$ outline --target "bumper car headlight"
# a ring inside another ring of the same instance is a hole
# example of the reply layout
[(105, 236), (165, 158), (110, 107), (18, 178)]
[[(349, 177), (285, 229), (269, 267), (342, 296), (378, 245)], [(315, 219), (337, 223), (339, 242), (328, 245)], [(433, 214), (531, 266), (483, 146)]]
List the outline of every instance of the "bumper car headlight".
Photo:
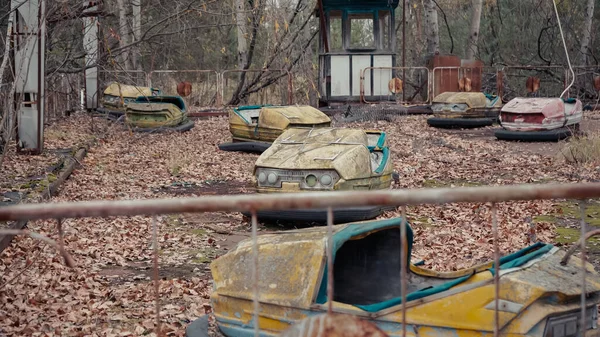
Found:
[(269, 184), (275, 184), (277, 181), (277, 174), (274, 173), (274, 172), (270, 172), (267, 177), (267, 182), (268, 180)]
[(317, 177), (315, 175), (311, 174), (310, 174), (305, 178), (306, 184), (307, 186), (312, 187), (316, 186), (317, 182)]
[(331, 184), (333, 180), (330, 174), (325, 174), (320, 177), (320, 182), (323, 186), (327, 186), (331, 185)]
[(281, 188), (283, 183), (293, 183), (298, 184), (300, 189), (315, 190), (330, 190), (334, 188), (335, 184), (340, 178), (338, 174), (335, 170), (290, 170), (267, 168), (256, 168), (255, 175), (258, 187), (274, 187)]

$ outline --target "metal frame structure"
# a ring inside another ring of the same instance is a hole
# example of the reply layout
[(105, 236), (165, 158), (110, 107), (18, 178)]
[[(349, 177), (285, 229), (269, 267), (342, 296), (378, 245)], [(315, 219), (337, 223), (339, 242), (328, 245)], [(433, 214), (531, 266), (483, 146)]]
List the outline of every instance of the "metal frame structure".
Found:
[[(395, 102), (402, 104), (407, 104), (409, 103), (414, 104), (414, 102), (409, 102), (405, 100), (405, 92), (406, 82), (405, 77), (406, 71), (425, 71), (427, 79), (427, 85), (422, 90), (426, 90), (426, 100), (421, 104), (428, 104), (431, 99), (430, 95), (431, 75), (430, 70), (426, 67), (368, 67), (361, 70), (360, 77), (360, 102), (368, 104), (373, 104), (382, 102), (389, 103), (391, 100), (370, 101), (366, 98), (378, 98), (373, 96), (365, 96), (365, 92), (364, 87), (365, 83), (365, 72), (370, 70), (371, 72), (370, 80), (371, 86), (371, 92), (373, 92), (374, 81), (372, 79), (374, 78), (373, 74), (375, 70), (388, 70), (392, 73), (391, 76), (392, 79), (398, 77), (403, 81), (402, 99)], [(402, 77), (397, 76), (399, 71), (403, 73)], [(389, 96), (395, 96), (393, 93)]]
[(12, 55), (15, 78), (15, 112), (17, 116), (17, 152), (27, 151), (37, 155), (43, 151), (44, 139), (45, 86), (45, 56), (46, 22), (46, 0), (29, 0), (25, 1), (11, 0), (11, 10), (15, 12), (14, 29), (11, 36), (13, 47)]
[[(557, 65), (551, 65), (547, 66), (542, 65), (538, 66), (505, 66), (497, 70), (503, 73), (503, 78), (507, 78), (510, 77), (510, 73), (507, 73), (507, 71), (512, 70), (519, 70), (542, 71), (551, 71), (552, 69), (557, 70), (562, 70), (563, 76), (563, 89), (567, 88), (567, 84), (569, 79), (569, 74), (568, 69), (563, 66)], [(500, 98), (505, 101), (504, 96), (505, 98), (506, 93), (503, 89), (503, 96)], [(526, 96), (524, 95), (516, 95), (519, 96)], [(557, 94), (560, 95), (560, 92)]]
[(96, 1), (83, 1), (87, 5), (82, 19), (83, 21), (83, 30), (84, 34), (83, 41), (83, 47), (86, 53), (85, 58), (85, 79), (84, 83), (85, 95), (85, 105), (88, 110), (94, 109), (98, 107), (98, 68), (97, 63), (99, 47), (99, 42), (98, 38), (99, 26), (98, 17), (94, 15), (98, 10), (98, 6)]
[(437, 96), (435, 83), (436, 81), (436, 71), (440, 71), (442, 81), (446, 80), (443, 76), (444, 71), (450, 72), (451, 74), (456, 73), (456, 80), (457, 86), (461, 77), (467, 74), (471, 74), (470, 78), (474, 77), (471, 75), (475, 72), (479, 73), (478, 78), (483, 80), (484, 69), (487, 67), (471, 66), (446, 66), (442, 67), (436, 67), (431, 70), (431, 76), (430, 80), (431, 84), (431, 91), (430, 96), (432, 100), (436, 96)]
[[(58, 243), (34, 233), (10, 230), (4, 230), (8, 234), (26, 234), (50, 243), (62, 254), (68, 267), (76, 264), (62, 245), (62, 219), (69, 218), (150, 215), (200, 212), (225, 211), (235, 212), (246, 211), (251, 213), (253, 249), (252, 257), (253, 273), (252, 281), (254, 321), (258, 322), (260, 307), (258, 282), (260, 278), (257, 271), (261, 261), (259, 251), (257, 235), (257, 210), (270, 210), (316, 208), (328, 208), (328, 236), (327, 255), (329, 275), (327, 289), (328, 298), (334, 298), (332, 237), (333, 233), (333, 207), (341, 207), (371, 205), (380, 205), (401, 206), (403, 219), (406, 219), (406, 205), (439, 204), (465, 202), (492, 203), (492, 221), (494, 252), (494, 265), (498, 266), (493, 279), (495, 291), (494, 301), (495, 305), (494, 336), (500, 336), (499, 310), (500, 302), (500, 256), (498, 244), (498, 222), (496, 212), (496, 203), (515, 201), (562, 198), (583, 200), (600, 197), (600, 183), (563, 184), (495, 186), (460, 188), (406, 190), (292, 193), (273, 195), (260, 195), (213, 196), (177, 199), (96, 201), (29, 204), (0, 207), (0, 221), (22, 221), (42, 219), (57, 219), (59, 238)], [(156, 218), (154, 218), (152, 229), (154, 244), (154, 285), (156, 297), (156, 313), (160, 312), (160, 285), (158, 275), (158, 250)], [(567, 252), (561, 263), (565, 263), (578, 247), (582, 250), (582, 261), (585, 261), (586, 240), (600, 231), (587, 232), (585, 227), (585, 208), (582, 207), (581, 241)], [(407, 268), (406, 249), (401, 249), (402, 315), (402, 322), (406, 322), (406, 310), (411, 304), (406, 304)], [(581, 307), (581, 321), (585, 323), (586, 312), (585, 283), (586, 268), (584, 263), (581, 267), (582, 286)], [(404, 245), (407, 241), (406, 226), (400, 225), (400, 237)], [(333, 313), (332, 300), (325, 305), (321, 305), (320, 309), (329, 314)], [(160, 336), (160, 316), (157, 315), (156, 330)], [(402, 324), (402, 337), (407, 335), (406, 324)], [(259, 324), (255, 324), (255, 335), (259, 335)]]
[[(583, 86), (584, 90), (591, 87), (593, 89), (594, 84), (593, 81), (595, 77), (600, 76), (600, 66), (596, 65), (597, 66), (573, 66), (573, 70), (575, 74), (575, 86), (581, 88)], [(569, 96), (573, 96), (581, 100), (584, 104), (588, 103), (589, 104), (593, 103), (592, 109), (598, 106), (598, 104), (600, 101), (600, 92), (595, 92), (596, 96), (596, 99), (589, 99), (580, 96), (580, 92), (574, 92), (573, 88), (569, 91)], [(588, 74), (591, 75), (590, 78), (586, 78)], [(591, 82), (586, 83), (586, 81), (591, 79)], [(580, 79), (583, 77), (583, 80)]]
[[(155, 82), (153, 79), (153, 75), (158, 74), (175, 74), (179, 73), (188, 74), (208, 74), (207, 77), (208, 77), (207, 82), (210, 84), (214, 84), (214, 94), (213, 92), (216, 101), (215, 104), (219, 108), (222, 104), (222, 92), (219, 87), (221, 74), (215, 70), (155, 70), (150, 72), (149, 72), (147, 76), (148, 80), (148, 86), (152, 87)], [(211, 81), (211, 75), (214, 74), (214, 82)]]
[(223, 101), (222, 105), (225, 105), (224, 101), (225, 99), (225, 79), (227, 74), (232, 73), (255, 73), (274, 72), (278, 72), (283, 73), (287, 76), (288, 80), (287, 91), (288, 97), (287, 104), (292, 105), (293, 103), (293, 92), (292, 75), (288, 70), (284, 69), (248, 69), (244, 70), (236, 69), (231, 69), (229, 70), (225, 70), (220, 73), (221, 82), (221, 98)]

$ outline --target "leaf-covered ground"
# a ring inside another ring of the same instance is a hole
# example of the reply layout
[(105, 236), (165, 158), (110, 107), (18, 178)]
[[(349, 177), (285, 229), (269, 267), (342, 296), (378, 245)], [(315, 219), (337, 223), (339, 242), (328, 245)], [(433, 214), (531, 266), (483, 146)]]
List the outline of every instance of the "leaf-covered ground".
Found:
[[(68, 270), (54, 249), (40, 242), (20, 237), (0, 256), (0, 335), (91, 335), (112, 336), (155, 335), (155, 298), (152, 280), (152, 217), (137, 216), (114, 218), (66, 219), (63, 224), (65, 231), (65, 244), (78, 266)], [(252, 193), (251, 171), (257, 155), (217, 151), (217, 144), (229, 140), (228, 122), (224, 117), (197, 121), (196, 127), (185, 134), (132, 134), (118, 126), (106, 129), (107, 123), (95, 121), (96, 132), (91, 132), (89, 116), (76, 115), (48, 129), (49, 148), (66, 148), (96, 136), (98, 141), (52, 202), (105, 199), (110, 200), (160, 198), (213, 194)], [(531, 145), (497, 142), (486, 132), (448, 132), (427, 128), (424, 116), (407, 116), (388, 122), (370, 122), (349, 125), (385, 129), (390, 140), (395, 168), (400, 175), (398, 188), (493, 185), (531, 183), (599, 181), (600, 163), (572, 165), (559, 160), (556, 155), (563, 144)], [(206, 213), (157, 216), (160, 257), (160, 315), (163, 329), (171, 335), (183, 336), (185, 326), (200, 315), (209, 312), (210, 278), (208, 263), (249, 234), (249, 223), (238, 213)], [(412, 207), (407, 210), (415, 231), (414, 260), (424, 259), (428, 267), (443, 270), (455, 270), (493, 257), (490, 204), (454, 204), (452, 205)], [(576, 205), (568, 201), (507, 202), (497, 206), (501, 253), (512, 252), (531, 243), (530, 226), (534, 226), (537, 239), (567, 243), (571, 238), (557, 229), (574, 229)], [(3, 192), (17, 186), (18, 180), (43, 172), (58, 158), (50, 152), (41, 156), (21, 156), (11, 153), (3, 170), (10, 173), (1, 177)], [(57, 239), (56, 221), (36, 221), (29, 224), (30, 229)], [(597, 224), (598, 211), (596, 205), (588, 214), (590, 224)], [(387, 212), (386, 217), (398, 216), (399, 212)]]

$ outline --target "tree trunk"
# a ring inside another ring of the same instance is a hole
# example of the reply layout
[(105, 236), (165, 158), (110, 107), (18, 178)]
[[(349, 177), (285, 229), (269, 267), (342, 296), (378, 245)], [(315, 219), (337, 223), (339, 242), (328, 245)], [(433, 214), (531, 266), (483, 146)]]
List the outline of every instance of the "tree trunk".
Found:
[(247, 27), (246, 23), (247, 21), (247, 17), (245, 13), (245, 5), (244, 7), (245, 0), (235, 0), (236, 12), (237, 36), (237, 57), (238, 65), (239, 69), (244, 69), (247, 60), (248, 54), (248, 50), (246, 38)]
[[(139, 41), (141, 38), (141, 0), (132, 0), (131, 3), (132, 7), (133, 19), (133, 37), (134, 41)], [(140, 71), (142, 70), (141, 61), (141, 57), (140, 46), (136, 45), (133, 49), (131, 54), (132, 56), (132, 61), (133, 69)]]
[(435, 1), (431, 0), (424, 0), (423, 4), (425, 13), (425, 23), (427, 46), (427, 54), (434, 54), (439, 51), (439, 34), (438, 15), (436, 6)]
[(466, 49), (465, 54), (466, 59), (471, 60), (478, 54), (478, 41), (480, 29), (481, 15), (482, 14), (483, 0), (473, 0), (472, 3), (473, 7), (472, 11), (471, 26), (469, 37)]
[(590, 50), (589, 50), (591, 38), (591, 33), (593, 21), (594, 11), (594, 6), (595, 0), (587, 0), (585, 15), (585, 20), (584, 20), (580, 51), (582, 55), (582, 65), (587, 65), (589, 61)]
[[(10, 137), (12, 126), (12, 119), (11, 112), (12, 110), (10, 106), (3, 107), (4, 113), (0, 115), (0, 145), (3, 145), (4, 142), (8, 143), (10, 141)], [(8, 19), (4, 53), (2, 63), (0, 66), (0, 83), (3, 83), (5, 70), (7, 67), (8, 61), (10, 54), (10, 47), (12, 27), (14, 14), (11, 12)]]
[[(126, 0), (117, 0), (117, 4), (119, 13), (119, 25), (120, 43), (120, 47), (124, 47), (129, 45), (129, 33), (127, 19), (127, 11)], [(130, 61), (128, 55), (129, 53), (127, 49), (121, 51), (120, 66), (125, 70), (130, 69), (129, 64)]]

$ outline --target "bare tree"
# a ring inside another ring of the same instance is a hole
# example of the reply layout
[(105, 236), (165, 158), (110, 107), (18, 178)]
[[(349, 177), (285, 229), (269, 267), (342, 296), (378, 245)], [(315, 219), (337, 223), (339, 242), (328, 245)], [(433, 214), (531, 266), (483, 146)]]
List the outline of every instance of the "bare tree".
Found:
[(239, 69), (243, 69), (247, 61), (248, 55), (248, 50), (246, 38), (247, 26), (246, 22), (248, 18), (245, 12), (245, 0), (234, 0), (235, 2), (236, 15), (237, 33), (237, 55), (238, 65)]
[(425, 15), (425, 32), (427, 44), (427, 53), (432, 54), (439, 52), (440, 41), (439, 34), (439, 29), (437, 8), (435, 0), (423, 0), (423, 4)]
[(589, 62), (590, 50), (590, 46), (592, 27), (594, 14), (595, 0), (587, 0), (586, 9), (584, 15), (585, 17), (583, 27), (583, 31), (581, 41), (580, 51), (582, 55), (582, 64), (586, 66)]
[[(132, 9), (133, 17), (133, 42), (140, 41), (141, 37), (141, 0), (131, 0)], [(136, 44), (131, 54), (132, 56), (132, 61), (133, 69), (141, 71), (142, 70), (140, 48), (139, 44)]]
[[(119, 43), (121, 48), (125, 48), (127, 46), (131, 43), (129, 37), (128, 25), (127, 20), (127, 0), (117, 0), (117, 4), (119, 15)], [(127, 52), (121, 53), (121, 65), (125, 70), (129, 69), (128, 65), (129, 59), (127, 56)]]
[(480, 30), (481, 14), (482, 14), (483, 0), (472, 0), (472, 14), (470, 32), (466, 48), (465, 55), (466, 59), (472, 60), (478, 52), (478, 42)]

